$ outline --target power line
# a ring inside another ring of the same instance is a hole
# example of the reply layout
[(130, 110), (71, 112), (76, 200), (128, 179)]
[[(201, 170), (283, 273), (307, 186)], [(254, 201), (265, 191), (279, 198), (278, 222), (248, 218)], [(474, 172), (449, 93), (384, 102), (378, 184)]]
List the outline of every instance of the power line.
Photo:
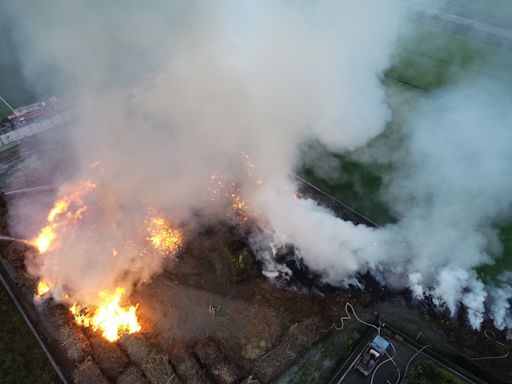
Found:
[(9, 109), (14, 113), (16, 113), (13, 107), (1, 96), (0, 95), (0, 99), (8, 108)]

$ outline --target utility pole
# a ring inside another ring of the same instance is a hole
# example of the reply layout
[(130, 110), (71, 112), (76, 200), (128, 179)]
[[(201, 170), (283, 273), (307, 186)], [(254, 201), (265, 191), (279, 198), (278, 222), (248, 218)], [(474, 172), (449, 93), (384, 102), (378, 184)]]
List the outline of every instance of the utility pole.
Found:
[(0, 98), (0, 99), (8, 108), (9, 109), (10, 109), (15, 115), (16, 113), (13, 107), (8, 103), (7, 102), (1, 95)]

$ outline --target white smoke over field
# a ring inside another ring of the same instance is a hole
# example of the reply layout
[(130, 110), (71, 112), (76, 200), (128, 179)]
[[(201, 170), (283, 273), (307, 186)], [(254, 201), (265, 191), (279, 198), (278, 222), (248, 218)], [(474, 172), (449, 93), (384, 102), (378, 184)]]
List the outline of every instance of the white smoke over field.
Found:
[[(78, 230), (76, 248), (50, 256), (52, 278), (64, 287), (73, 285), (78, 274), (82, 278), (75, 295), (86, 303), (97, 289), (111, 288), (121, 280), (127, 285), (147, 279), (161, 267), (161, 257), (153, 255), (149, 266), (134, 248), (112, 258), (111, 247), (102, 247), (114, 238), (119, 244), (141, 237), (137, 223), (143, 224), (145, 208), (152, 207), (179, 223), (190, 222), (197, 211), (220, 215), (226, 206), (211, 201), (212, 174), (237, 183), (252, 215), (261, 220), (276, 243), (292, 242), (299, 248), (305, 263), (332, 285), (346, 285), (356, 272), (371, 271), (390, 286), (408, 286), (419, 296), (430, 294), (454, 314), (462, 301), (469, 309), (471, 323), (477, 328), (488, 306), (497, 326), (505, 328), (509, 314), (507, 287), (485, 287), (473, 269), (492, 260), (489, 254), (499, 254), (499, 242), (492, 226), (507, 217), (510, 206), (510, 153), (507, 149), (512, 117), (506, 108), (507, 95), (485, 84), (461, 85), (426, 98), (404, 128), (405, 142), (398, 155), (400, 163), (388, 184), (387, 195), (400, 220), (398, 224), (375, 230), (341, 220), (311, 200), (294, 198), (295, 186), (292, 176), (299, 162), (301, 144), (315, 139), (333, 152), (356, 149), (382, 132), (391, 117), (381, 82), (400, 34), (408, 30), (405, 2), (372, 0), (339, 2), (235, 1), (155, 2), (141, 7), (130, 1), (119, 5), (51, 0), (43, 4), (6, 1), (6, 15), (25, 14), (14, 31), (27, 78), (37, 83), (37, 74), (49, 66), (67, 75), (58, 79), (56, 89), (72, 84), (80, 97), (82, 119), (74, 124), (71, 144), (81, 165), (75, 179), (91, 177), (90, 164), (101, 160), (100, 171), (93, 173), (99, 192), (94, 193), (100, 224)], [(12, 223), (21, 235), (26, 223)], [(44, 273), (44, 268), (36, 264), (33, 273)]]
[[(494, 263), (491, 256), (502, 255), (497, 226), (510, 218), (512, 203), (512, 184), (507, 176), (512, 170), (512, 152), (509, 144), (512, 139), (512, 114), (510, 110), (512, 95), (503, 85), (475, 79), (456, 84), (427, 97), (421, 101), (406, 123), (405, 144), (398, 154), (396, 172), (391, 175), (385, 198), (391, 203), (400, 222), (388, 229), (396, 232), (409, 246), (413, 256), (406, 263), (399, 263), (409, 277), (409, 283), (417, 294), (430, 293), (446, 305), (453, 314), (457, 311), (460, 300), (468, 307), (471, 324), (477, 327), (483, 319), (489, 292), (473, 270), (480, 265)], [(497, 325), (502, 326), (506, 313), (500, 308), (500, 314), (493, 310)]]

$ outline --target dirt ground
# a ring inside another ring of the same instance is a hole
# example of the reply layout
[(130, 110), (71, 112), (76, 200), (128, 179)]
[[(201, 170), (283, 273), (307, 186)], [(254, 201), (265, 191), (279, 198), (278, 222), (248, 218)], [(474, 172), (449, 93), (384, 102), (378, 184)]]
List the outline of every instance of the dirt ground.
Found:
[[(339, 315), (339, 309), (349, 293), (339, 293), (328, 298), (310, 294), (276, 289), (270, 282), (259, 275), (256, 265), (252, 265), (244, 279), (237, 278), (238, 272), (222, 250), (232, 235), (227, 228), (220, 225), (213, 231), (209, 231), (207, 235), (201, 233), (188, 241), (195, 245), (186, 248), (179, 258), (167, 265), (165, 273), (155, 279), (141, 291), (133, 295), (133, 299), (141, 303), (140, 312), (143, 323), (151, 324), (152, 339), (163, 350), (170, 350), (174, 344), (182, 345), (198, 352), (206, 339), (219, 345), (226, 358), (235, 363), (245, 375), (252, 375), (266, 382), (272, 380), (289, 365), (290, 356), (297, 356), (326, 334), (329, 328)], [(365, 300), (362, 292), (358, 300)]]
[[(162, 273), (149, 283), (135, 290), (129, 301), (140, 303), (139, 314), (143, 329), (141, 334), (125, 336), (112, 345), (88, 330), (76, 327), (65, 307), (49, 301), (39, 308), (40, 317), (50, 342), (55, 345), (69, 370), (68, 374), (76, 384), (95, 383), (269, 383), (275, 381), (313, 347), (321, 345), (336, 332), (331, 325), (345, 314), (344, 306), (347, 301), (352, 303), (361, 318), (374, 321), (376, 311), (415, 336), (421, 331), (423, 339), (450, 353), (476, 357), (501, 353), (494, 343), (486, 338), (482, 332), (475, 332), (467, 327), (463, 313), (456, 319), (450, 319), (399, 295), (389, 295), (380, 290), (355, 291), (349, 290), (333, 291), (323, 296), (296, 289), (279, 289), (259, 272), (258, 265), (236, 227), (220, 222), (198, 230), (186, 232), (186, 244), (179, 256), (167, 262)], [(24, 294), (26, 302), (31, 302), (36, 281), (25, 271), (24, 258), (29, 249), (16, 243), (0, 242), (0, 256)], [(25, 154), (28, 162), (13, 171), (15, 184), (21, 187), (45, 182), (43, 169), (51, 163), (35, 154)], [(481, 360), (474, 362), (499, 376), (504, 382), (512, 379), (512, 358)], [(0, 213), (0, 226), (3, 235), (8, 233), (6, 221), (8, 213), (4, 204)], [(504, 342), (504, 334), (496, 331), (496, 337)]]
[[(220, 224), (213, 231), (210, 227), (207, 234), (199, 233), (187, 241), (193, 246), (187, 246), (176, 260), (169, 261), (163, 273), (133, 293), (130, 301), (140, 303), (139, 316), (143, 329), (141, 335), (123, 337), (118, 343), (110, 344), (93, 332), (75, 326), (65, 308), (50, 301), (43, 304), (48, 318), (45, 322), (49, 337), (54, 338), (73, 367), (73, 377), (76, 383), (125, 381), (128, 374), (143, 378), (151, 383), (168, 382), (163, 380), (188, 383), (239, 383), (249, 377), (263, 383), (271, 382), (292, 365), (296, 359), (330, 331), (332, 323), (340, 316), (340, 309), (349, 295), (354, 299), (369, 302), (369, 297), (363, 293), (355, 295), (344, 291), (326, 298), (301, 292), (276, 289), (271, 282), (261, 277), (254, 262), (246, 266), (233, 265), (233, 257), (226, 257), (226, 244), (232, 235), (229, 228)], [(25, 287), (26, 299), (30, 300), (36, 281), (26, 273), (23, 262), (24, 254), (30, 251), (23, 245), (12, 243), (0, 249), (6, 263), (12, 267), (12, 273), (19, 284)], [(147, 352), (138, 357), (141, 349)]]

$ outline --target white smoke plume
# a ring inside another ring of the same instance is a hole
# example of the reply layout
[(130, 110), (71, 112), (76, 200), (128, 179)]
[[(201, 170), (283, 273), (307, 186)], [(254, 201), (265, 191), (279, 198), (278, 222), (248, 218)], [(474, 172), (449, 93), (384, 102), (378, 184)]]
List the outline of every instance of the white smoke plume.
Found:
[[(14, 33), (27, 78), (35, 83), (45, 68), (57, 68), (56, 90), (72, 87), (80, 97), (81, 119), (72, 128), (72, 144), (80, 165), (76, 178), (90, 177), (90, 164), (100, 159), (102, 171), (93, 174), (101, 190), (95, 194), (103, 222), (117, 221), (114, 230), (105, 225), (85, 231), (80, 252), (60, 253), (51, 263), (61, 286), (73, 285), (80, 274), (77, 296), (84, 302), (101, 285), (112, 287), (122, 280), (128, 284), (147, 279), (159, 270), (162, 259), (155, 255), (149, 269), (136, 251), (127, 251), (114, 260), (97, 244), (139, 236), (135, 223), (142, 222), (146, 207), (156, 208), (178, 222), (188, 222), (198, 210), (216, 214), (223, 208), (211, 202), (212, 174), (237, 182), (252, 214), (266, 224), (274, 242), (293, 242), (300, 250), (305, 263), (332, 285), (347, 285), (355, 273), (371, 270), (384, 282), (393, 286), (409, 286), (418, 297), (428, 294), (455, 314), (461, 302), (469, 309), (470, 324), (478, 328), (488, 308), (497, 327), (505, 328), (509, 321), (507, 286), (485, 287), (473, 269), (492, 260), (491, 256), (501, 251), (493, 225), (506, 218), (510, 209), (510, 185), (505, 178), (512, 163), (507, 148), (511, 116), (506, 107), (509, 99), (505, 92), (485, 84), (462, 84), (426, 98), (404, 128), (405, 139), (397, 157), (400, 163), (388, 183), (387, 197), (400, 221), (395, 225), (375, 230), (343, 221), (311, 200), (297, 199), (292, 175), (300, 159), (299, 146), (314, 139), (334, 152), (357, 149), (382, 132), (391, 117), (381, 80), (400, 35), (408, 30), (407, 9), (403, 1), (296, 2), (276, 1), (240, 2), (236, 1), (206, 2), (157, 1), (142, 7), (129, 0), (119, 5), (51, 0), (44, 3), (6, 1), (6, 15), (23, 14)], [(244, 154), (249, 155), (252, 176), (248, 176)], [(42, 266), (34, 265), (34, 273), (42, 273)]]
[[(426, 97), (410, 115), (405, 124), (405, 144), (396, 156), (397, 171), (390, 175), (386, 198), (391, 203), (400, 222), (388, 229), (396, 232), (409, 245), (412, 256), (406, 263), (400, 263), (419, 294), (429, 291), (441, 302), (445, 303), (453, 315), (461, 302), (468, 307), (471, 324), (477, 328), (483, 319), (489, 292), (473, 270), (480, 265), (493, 263), (493, 256), (502, 255), (497, 226), (510, 218), (512, 203), (512, 185), (506, 176), (512, 171), (512, 153), (508, 144), (512, 138), (512, 114), (509, 107), (512, 99), (505, 87), (486, 80), (469, 79)], [(504, 316), (511, 316), (509, 312), (491, 304), (493, 316), (498, 327), (503, 327)], [(492, 304), (495, 299), (489, 297)]]
[[(103, 244), (137, 236), (134, 223), (142, 221), (141, 207), (153, 207), (180, 222), (187, 221), (197, 209), (215, 211), (210, 198), (211, 177), (216, 174), (239, 183), (254, 212), (290, 239), (305, 228), (297, 227), (295, 233), (278, 220), (276, 204), (290, 207), (298, 216), (316, 221), (321, 226), (333, 223), (328, 240), (346, 248), (347, 261), (339, 266), (329, 279), (337, 283), (364, 264), (365, 255), (355, 256), (357, 249), (364, 247), (371, 230), (356, 230), (352, 224), (339, 221), (312, 202), (297, 201), (292, 197), (293, 185), (291, 177), (299, 155), (299, 145), (310, 138), (316, 138), (334, 150), (350, 149), (364, 144), (383, 129), (390, 115), (378, 77), (387, 66), (406, 11), (400, 1), (383, 3), (376, 1), (304, 3), (222, 1), (213, 6), (206, 1), (183, 6), (181, 2), (167, 2), (141, 9), (130, 2), (121, 6), (52, 0), (44, 5), (8, 2), (11, 15), (24, 13), (17, 36), (27, 78), (36, 81), (34, 74), (46, 65), (58, 68), (67, 73), (81, 98), (81, 120), (73, 126), (72, 143), (81, 166), (76, 178), (88, 178), (91, 173), (89, 164), (99, 160), (102, 168), (93, 177), (98, 186), (93, 196), (102, 213), (94, 219), (102, 224), (77, 231), (75, 248), (48, 256), (45, 265), (35, 264), (30, 270), (43, 275), (51, 269), (52, 281), (63, 287), (73, 287), (76, 296), (84, 302), (102, 285), (111, 288), (122, 280), (125, 284), (152, 275), (133, 249), (113, 257)], [(249, 176), (242, 152), (248, 154), (257, 176), (263, 178), (265, 187), (254, 189), (255, 181)], [(303, 240), (299, 244), (314, 261), (314, 254), (323, 242), (318, 240), (307, 247)], [(126, 76), (145, 73), (147, 78), (126, 82)], [(320, 267), (330, 257), (326, 251), (313, 267)], [(348, 232), (336, 240), (337, 227)], [(120, 86), (112, 87), (112, 77), (121, 79)], [(154, 273), (159, 267), (158, 260), (152, 263)], [(117, 224), (110, 229), (107, 224), (113, 221)]]

